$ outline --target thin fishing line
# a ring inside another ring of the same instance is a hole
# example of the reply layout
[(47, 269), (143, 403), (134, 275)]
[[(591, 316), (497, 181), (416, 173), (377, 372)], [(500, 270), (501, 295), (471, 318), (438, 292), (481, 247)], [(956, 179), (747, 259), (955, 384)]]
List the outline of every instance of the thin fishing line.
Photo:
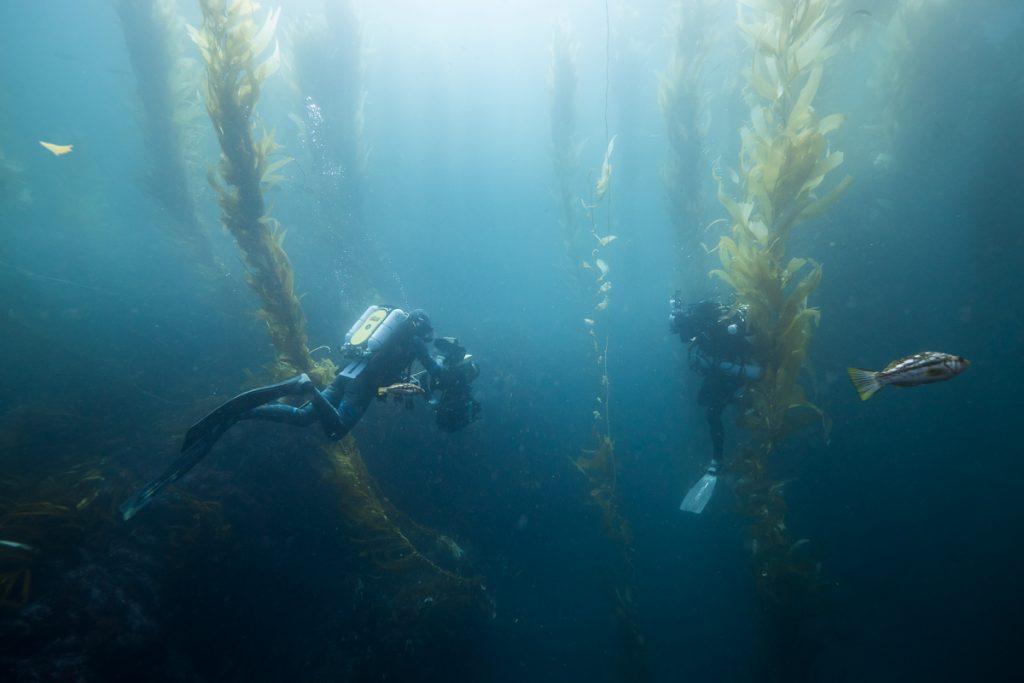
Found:
[(603, 114), (604, 126), (604, 137), (607, 142), (609, 135), (608, 110), (609, 106), (610, 41), (610, 17), (608, 0), (605, 0), (604, 4), (605, 10), (606, 37), (605, 46), (605, 77), (604, 100), (604, 110)]
[[(605, 59), (604, 117), (604, 133), (605, 145), (610, 141), (608, 117), (610, 81), (610, 21), (609, 0), (605, 0)], [(611, 439), (610, 407), (610, 384), (608, 366), (608, 337), (606, 334), (604, 354), (603, 380), (605, 387), (605, 430), (606, 438)], [(611, 234), (612, 188), (612, 183), (609, 182), (607, 190), (606, 225), (605, 235)], [(617, 475), (613, 460), (612, 472), (613, 476), (612, 488), (614, 492), (617, 488)]]
[(80, 290), (92, 292), (99, 295), (122, 302), (133, 309), (130, 317), (134, 318), (160, 322), (167, 325), (177, 327), (179, 322), (170, 318), (150, 312), (142, 312), (142, 305), (128, 296), (114, 291), (58, 277), (35, 272), (0, 258), (0, 267), (5, 268), (12, 272), (27, 278), (59, 285), (69, 286)]
[(119, 299), (126, 302), (131, 302), (124, 295), (105, 289), (61, 278), (34, 272), (12, 263), (0, 259), (0, 265), (26, 277), (71, 286), (77, 288), (94, 292)]
[[(609, 105), (610, 75), (610, 21), (609, 0), (604, 0), (606, 32), (605, 51), (605, 77), (604, 100), (604, 110), (603, 114), (604, 124), (604, 139), (606, 146), (610, 140), (609, 131), (608, 113)], [(607, 193), (606, 234), (610, 234), (611, 230), (612, 188), (612, 183), (608, 183)]]

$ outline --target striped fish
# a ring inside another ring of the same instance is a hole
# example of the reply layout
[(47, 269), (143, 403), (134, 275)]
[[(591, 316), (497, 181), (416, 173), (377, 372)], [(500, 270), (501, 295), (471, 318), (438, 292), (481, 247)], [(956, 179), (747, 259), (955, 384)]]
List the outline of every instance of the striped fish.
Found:
[(867, 400), (885, 385), (908, 387), (948, 380), (963, 372), (971, 364), (965, 358), (945, 353), (926, 351), (894, 361), (880, 371), (870, 371), (853, 368), (846, 368), (850, 378), (862, 401)]

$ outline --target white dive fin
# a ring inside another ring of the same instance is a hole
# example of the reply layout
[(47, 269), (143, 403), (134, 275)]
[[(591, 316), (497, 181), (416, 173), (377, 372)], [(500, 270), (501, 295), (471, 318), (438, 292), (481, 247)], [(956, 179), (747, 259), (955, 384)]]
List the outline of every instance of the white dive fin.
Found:
[(852, 368), (846, 368), (850, 379), (862, 401), (866, 401), (878, 391), (882, 386), (878, 378), (879, 373), (850, 367)]
[(681, 504), (679, 510), (696, 514), (701, 514), (712, 497), (717, 481), (717, 464), (713, 462), (698, 482), (688, 491)]

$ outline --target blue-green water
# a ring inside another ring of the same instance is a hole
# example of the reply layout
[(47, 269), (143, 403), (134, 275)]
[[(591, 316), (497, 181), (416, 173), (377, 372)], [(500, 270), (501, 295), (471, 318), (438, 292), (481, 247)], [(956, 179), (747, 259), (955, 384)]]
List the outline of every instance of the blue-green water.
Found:
[[(349, 525), (321, 430), (247, 422), (230, 430), (205, 461), (126, 524), (116, 505), (173, 459), (186, 428), (231, 395), (273, 380), (274, 347), (206, 176), (221, 154), (202, 100), (203, 73), (183, 25), (202, 23), (198, 2), (8, 2), (0, 5), (0, 354), (0, 537), (33, 549), (0, 548), (0, 680), (819, 681), (1016, 680), (1024, 609), (1021, 497), (1024, 479), (1016, 430), (1024, 341), (1021, 277), (1024, 259), (1021, 6), (1010, 1), (830, 3), (842, 21), (815, 105), (817, 115), (844, 112), (845, 125), (828, 139), (855, 180), (838, 204), (793, 234), (788, 252), (820, 261), (825, 277), (809, 303), (821, 310), (802, 383), (833, 424), (827, 444), (812, 427), (790, 437), (770, 476), (785, 483), (787, 536), (821, 565), (819, 596), (786, 638), (778, 637), (756, 579), (747, 526), (727, 476), (701, 516), (678, 512), (680, 498), (705, 469), (711, 446), (685, 347), (667, 330), (668, 298), (728, 297), (728, 289), (707, 277), (724, 224), (711, 173), (739, 168), (739, 130), (751, 115), (743, 71), (752, 60), (730, 1), (687, 3), (677, 55), (695, 66), (684, 173), (674, 186), (665, 168), (672, 155), (659, 96), (674, 48), (673, 2), (523, 1), (284, 0), (276, 34), (283, 60), (258, 97), (256, 131), (275, 130), (285, 180), (266, 191), (267, 206), (282, 227), (311, 346), (336, 362), (343, 333), (366, 304), (380, 302), (429, 311), (438, 334), (458, 336), (480, 364), (482, 419), (454, 435), (437, 430), (429, 408), (374, 404), (353, 433), (390, 526), (437, 569), (380, 564)], [(575, 458), (596, 447), (593, 413), (601, 375), (584, 317), (607, 339), (608, 427), (616, 448), (615, 504), (632, 535), (611, 539)], [(874, 368), (924, 348), (964, 355), (972, 368), (946, 384), (884, 392), (862, 404), (846, 379), (846, 366)], [(559, 177), (552, 131), (559, 36), (575, 47), (571, 142), (579, 165)], [(579, 281), (563, 235), (563, 195), (580, 225), (583, 260), (606, 260), (612, 289), (607, 310)], [(616, 135), (610, 194), (588, 215), (608, 138)], [(726, 463), (745, 438), (727, 413)], [(619, 237), (595, 255), (590, 229)], [(69, 154), (53, 156), (38, 141), (74, 145)], [(682, 222), (671, 208), (682, 192), (689, 208)], [(613, 596), (631, 589), (626, 617)], [(144, 33), (155, 15), (167, 33)], [(643, 639), (622, 636), (628, 621)]]

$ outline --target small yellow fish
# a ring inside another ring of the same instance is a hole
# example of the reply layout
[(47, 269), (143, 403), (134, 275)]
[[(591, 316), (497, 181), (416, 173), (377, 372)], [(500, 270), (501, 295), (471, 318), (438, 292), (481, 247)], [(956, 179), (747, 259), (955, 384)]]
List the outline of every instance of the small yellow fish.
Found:
[(961, 373), (969, 367), (970, 362), (962, 357), (944, 353), (927, 351), (894, 361), (879, 372), (851, 368), (847, 368), (848, 374), (861, 399), (866, 401), (885, 385), (907, 387), (947, 380)]
[(73, 149), (73, 145), (59, 145), (43, 141), (38, 141), (42, 146), (57, 156), (59, 156), (70, 153)]

